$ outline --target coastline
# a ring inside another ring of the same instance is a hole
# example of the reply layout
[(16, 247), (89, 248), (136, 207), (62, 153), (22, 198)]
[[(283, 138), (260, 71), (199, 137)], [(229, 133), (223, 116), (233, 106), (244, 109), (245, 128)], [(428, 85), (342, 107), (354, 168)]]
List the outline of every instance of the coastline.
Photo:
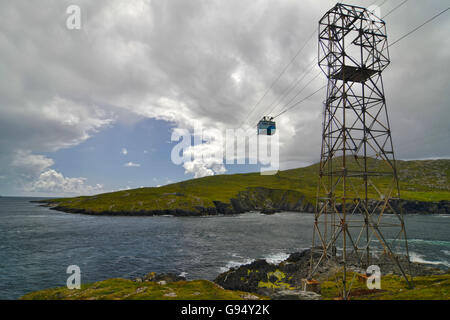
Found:
[[(333, 261), (321, 270), (317, 275), (318, 285), (310, 288), (306, 291), (302, 289), (304, 279), (308, 272), (308, 268), (311, 250), (307, 250), (290, 254), (288, 258), (279, 263), (269, 263), (265, 260), (257, 260), (252, 263), (238, 266), (220, 274), (212, 281), (199, 279), (189, 280), (171, 273), (165, 273), (159, 274), (151, 272), (141, 277), (133, 279), (114, 278), (83, 285), (80, 290), (70, 290), (64, 287), (40, 290), (26, 294), (19, 299), (23, 300), (58, 300), (62, 299), (79, 300), (94, 300), (99, 299), (116, 300), (135, 299), (158, 300), (330, 300), (339, 299), (340, 291), (333, 279), (339, 275), (335, 271), (340, 262)], [(411, 273), (417, 281), (414, 288), (407, 288), (405, 282), (394, 265), (388, 263), (388, 259), (384, 257), (374, 262), (381, 265), (383, 290), (367, 290), (364, 276), (354, 281), (354, 292), (349, 298), (369, 300), (385, 299), (394, 300), (399, 299), (406, 300), (427, 299), (446, 300), (450, 299), (446, 293), (450, 285), (450, 273), (424, 264), (412, 262), (410, 268)], [(363, 270), (353, 267), (350, 273), (363, 274)]]
[[(206, 207), (196, 206), (194, 210), (188, 210), (180, 208), (172, 209), (150, 210), (130, 210), (110, 211), (106, 210), (102, 211), (93, 211), (81, 208), (70, 208), (59, 205), (53, 200), (32, 200), (31, 203), (38, 203), (42, 206), (54, 210), (68, 213), (92, 215), (113, 216), (177, 216), (181, 217), (204, 216), (231, 215), (242, 214), (250, 212), (258, 211), (264, 214), (272, 214), (285, 211), (300, 213), (314, 213), (315, 208), (312, 204), (307, 203), (300, 199), (294, 204), (285, 202), (265, 204), (261, 205), (250, 204), (237, 199), (231, 199), (229, 203), (224, 203), (220, 201), (214, 201), (214, 207)], [(393, 200), (391, 205), (395, 210), (400, 211), (404, 214), (450, 214), (450, 201), (444, 200), (437, 202), (431, 202), (408, 200)], [(375, 206), (375, 201), (369, 204), (370, 209)], [(351, 211), (354, 207), (350, 205), (346, 210)], [(391, 214), (391, 210), (387, 208), (386, 213)]]

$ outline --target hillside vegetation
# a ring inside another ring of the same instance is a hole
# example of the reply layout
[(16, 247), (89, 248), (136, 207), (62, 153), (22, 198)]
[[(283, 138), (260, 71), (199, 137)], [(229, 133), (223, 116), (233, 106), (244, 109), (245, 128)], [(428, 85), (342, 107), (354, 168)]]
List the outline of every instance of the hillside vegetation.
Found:
[[(27, 294), (20, 300), (252, 300), (267, 299), (267, 297), (252, 293), (224, 289), (209, 281), (204, 280), (182, 281), (160, 284), (153, 282), (145, 282), (141, 283), (130, 280), (117, 278), (119, 279), (110, 279), (94, 283), (82, 285), (81, 290), (70, 290), (65, 287), (47, 289)], [(357, 281), (353, 284), (349, 299), (356, 300), (448, 300), (450, 296), (450, 275), (446, 274), (414, 277), (414, 288), (409, 289), (401, 277), (393, 275), (384, 276), (381, 280), (382, 290), (368, 290), (365, 282)], [(321, 299), (328, 300), (339, 299), (342, 291), (333, 279), (321, 283)]]
[[(318, 163), (307, 167), (283, 171), (271, 176), (266, 176), (255, 173), (211, 176), (202, 178), (189, 180), (160, 187), (151, 187), (107, 193), (94, 196), (87, 196), (49, 200), (45, 202), (53, 206), (66, 209), (80, 209), (92, 214), (104, 212), (114, 213), (125, 212), (138, 212), (161, 210), (183, 210), (195, 212), (202, 208), (212, 208), (217, 207), (217, 202), (229, 204), (231, 199), (238, 197), (260, 201), (265, 196), (255, 197), (255, 188), (261, 188), (272, 189), (270, 196), (279, 198), (289, 202), (286, 198), (294, 199), (302, 198), (303, 203), (314, 205), (318, 178)], [(450, 160), (428, 160), (426, 161), (397, 161), (402, 199), (424, 201), (433, 201), (450, 200)], [(382, 166), (381, 162), (370, 158), (370, 164), (373, 169)], [(377, 183), (386, 184), (390, 182), (384, 178), (377, 178)], [(254, 192), (250, 195), (242, 193), (250, 191)]]
[(89, 284), (82, 285), (80, 290), (71, 290), (64, 287), (48, 289), (30, 293), (22, 297), (21, 300), (251, 300), (259, 300), (261, 296), (238, 291), (225, 290), (212, 282), (205, 280), (182, 281), (167, 283), (145, 282), (141, 283), (126, 279), (116, 278)]
[[(350, 299), (355, 300), (450, 300), (450, 274), (442, 274), (438, 275), (418, 276), (413, 279), (414, 287), (408, 288), (403, 278), (395, 275), (386, 275), (381, 278), (381, 290), (368, 290), (365, 281), (356, 281), (353, 285), (350, 294)], [(321, 292), (323, 299), (327, 300), (334, 299), (338, 299), (341, 295), (342, 289), (337, 287), (334, 279), (321, 283)], [(351, 277), (352, 274), (347, 275)]]

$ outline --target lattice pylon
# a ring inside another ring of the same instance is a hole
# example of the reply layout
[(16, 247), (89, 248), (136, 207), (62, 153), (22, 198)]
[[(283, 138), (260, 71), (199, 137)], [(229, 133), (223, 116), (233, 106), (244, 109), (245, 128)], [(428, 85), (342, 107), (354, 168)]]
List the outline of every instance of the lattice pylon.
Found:
[[(341, 262), (342, 268), (341, 284), (343, 297), (347, 299), (353, 282), (347, 279), (347, 274), (350, 270), (354, 273), (373, 264), (373, 250), (380, 247), (389, 256), (409, 285), (411, 281), (406, 273), (405, 265), (399, 261), (399, 254), (403, 255), (409, 264), (409, 255), (403, 215), (392, 206), (392, 201), (400, 198), (396, 164), (387, 110), (382, 75), (382, 71), (390, 64), (385, 22), (364, 8), (342, 4), (338, 4), (323, 16), (319, 23), (319, 66), (328, 78), (327, 96), (324, 105), (321, 156), (319, 172), (310, 273), (308, 278), (313, 278), (322, 264), (331, 259)], [(387, 211), (395, 216), (395, 222), (385, 222), (383, 218)]]

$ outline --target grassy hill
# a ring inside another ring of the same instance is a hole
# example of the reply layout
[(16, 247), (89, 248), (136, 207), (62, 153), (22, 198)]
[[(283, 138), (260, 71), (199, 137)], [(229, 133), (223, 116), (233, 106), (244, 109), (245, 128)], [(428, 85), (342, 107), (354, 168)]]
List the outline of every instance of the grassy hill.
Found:
[[(381, 278), (381, 290), (368, 290), (365, 281), (356, 281), (352, 287), (350, 295), (350, 299), (355, 300), (450, 300), (450, 274), (446, 274), (422, 276), (414, 277), (414, 288), (408, 288), (403, 278), (395, 275), (386, 275)], [(321, 283), (321, 291), (323, 299), (329, 300), (339, 298), (341, 292), (336, 285), (335, 278)]]
[[(266, 297), (252, 293), (224, 289), (209, 281), (204, 280), (182, 281), (160, 284), (153, 282), (146, 282), (140, 283), (125, 279), (109, 279), (99, 282), (82, 285), (81, 290), (70, 290), (64, 287), (48, 289), (26, 294), (20, 300), (245, 300), (268, 299)], [(383, 276), (381, 280), (382, 290), (368, 290), (365, 283), (357, 281), (354, 283), (350, 298), (356, 300), (448, 300), (450, 296), (450, 274), (422, 276), (414, 278), (414, 289), (408, 289), (405, 282), (401, 277), (393, 275)], [(321, 283), (321, 291), (322, 299), (327, 300), (339, 299), (341, 292), (333, 278), (329, 280)]]
[(245, 292), (226, 290), (220, 287), (212, 282), (205, 280), (182, 281), (160, 284), (153, 282), (143, 282), (141, 283), (126, 279), (116, 278), (118, 279), (110, 279), (89, 284), (82, 285), (80, 290), (70, 290), (65, 287), (48, 289), (27, 294), (20, 299), (23, 300), (250, 300), (258, 300), (262, 298), (255, 294), (250, 294)]
[[(257, 173), (212, 176), (180, 182), (156, 188), (150, 187), (102, 194), (98, 195), (48, 200), (49, 204), (65, 210), (80, 210), (92, 214), (106, 212), (110, 213), (131, 212), (137, 213), (146, 211), (165, 210), (182, 210), (194, 212), (198, 212), (200, 207), (205, 209), (217, 207), (217, 202), (229, 204), (231, 199), (238, 197), (251, 201), (262, 201), (269, 197), (291, 203), (301, 198), (305, 204), (314, 204), (318, 179), (318, 163), (307, 167), (283, 171), (271, 176), (264, 176)], [(428, 160), (426, 161), (397, 161), (402, 199), (424, 201), (433, 201), (450, 200), (450, 160)], [(381, 161), (369, 159), (371, 168), (380, 168), (384, 165)], [(255, 188), (271, 189), (270, 194), (258, 194)], [(378, 179), (377, 183), (387, 184), (386, 178), (374, 178)], [(249, 190), (253, 192), (250, 194), (241, 194)]]

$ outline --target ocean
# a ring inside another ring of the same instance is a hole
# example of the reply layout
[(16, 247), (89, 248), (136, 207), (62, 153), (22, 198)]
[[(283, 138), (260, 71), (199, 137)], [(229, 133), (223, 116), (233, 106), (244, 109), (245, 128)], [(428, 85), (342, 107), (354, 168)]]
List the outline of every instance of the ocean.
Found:
[[(81, 282), (87, 283), (115, 277), (134, 278), (150, 272), (172, 272), (183, 275), (190, 279), (213, 279), (220, 273), (228, 269), (260, 258), (275, 263), (286, 259), (290, 253), (303, 250), (311, 246), (313, 218), (312, 214), (285, 212), (269, 215), (254, 213), (231, 216), (189, 217), (116, 217), (80, 215), (54, 211), (30, 202), (37, 198), (1, 197), (0, 202), (0, 299), (16, 299), (29, 292), (54, 287), (65, 286), (68, 275), (66, 271), (69, 265), (78, 265), (81, 270)], [(405, 215), (411, 261), (424, 262), (446, 270), (450, 267), (450, 215)]]

